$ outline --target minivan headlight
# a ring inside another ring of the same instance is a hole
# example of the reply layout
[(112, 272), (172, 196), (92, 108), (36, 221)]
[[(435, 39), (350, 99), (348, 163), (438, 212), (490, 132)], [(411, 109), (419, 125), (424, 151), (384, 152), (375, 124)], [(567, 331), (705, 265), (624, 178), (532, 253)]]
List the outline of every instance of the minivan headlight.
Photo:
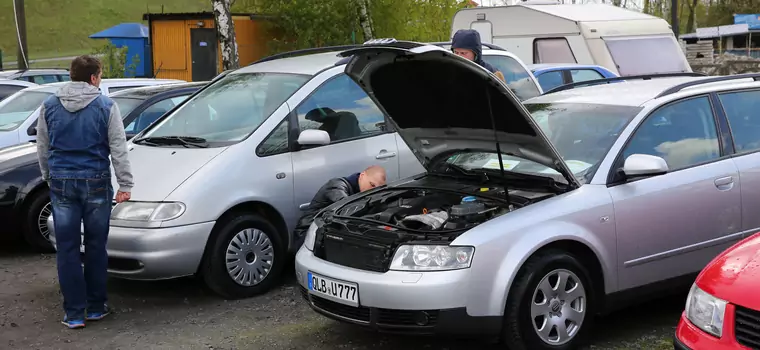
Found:
[(471, 265), (472, 257), (474, 253), (474, 247), (464, 246), (430, 245), (403, 245), (397, 249), (390, 266), (390, 270), (405, 271), (443, 271), (469, 268)]
[(116, 205), (113, 209), (111, 215), (111, 220), (138, 221), (145, 222), (166, 221), (178, 218), (184, 213), (186, 206), (180, 202), (135, 202), (127, 201)]
[(694, 282), (687, 297), (685, 312), (687, 319), (694, 325), (702, 330), (719, 338), (722, 336), (723, 324), (727, 302), (711, 295), (702, 290)]

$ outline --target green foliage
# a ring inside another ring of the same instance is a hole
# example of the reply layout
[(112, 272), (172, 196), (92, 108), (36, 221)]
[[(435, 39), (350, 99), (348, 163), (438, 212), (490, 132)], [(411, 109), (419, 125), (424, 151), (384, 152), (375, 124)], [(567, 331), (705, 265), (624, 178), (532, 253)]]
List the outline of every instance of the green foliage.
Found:
[(139, 56), (135, 55), (132, 59), (131, 64), (127, 65), (127, 47), (118, 48), (109, 41), (108, 40), (107, 44), (95, 49), (92, 54), (100, 58), (100, 59), (103, 64), (102, 78), (121, 78), (134, 76), (137, 66), (139, 63)]
[[(274, 17), (269, 26), (269, 31), (274, 38), (269, 45), (270, 54), (289, 50), (336, 45), (359, 43), (364, 41), (358, 19), (358, 9), (355, 0), (237, 0), (232, 10), (236, 12), (249, 12), (266, 14)], [(370, 0), (370, 12), (377, 37), (393, 37), (398, 39), (420, 41), (440, 41), (449, 39), (451, 22), (456, 11), (465, 6), (465, 2), (458, 0)]]

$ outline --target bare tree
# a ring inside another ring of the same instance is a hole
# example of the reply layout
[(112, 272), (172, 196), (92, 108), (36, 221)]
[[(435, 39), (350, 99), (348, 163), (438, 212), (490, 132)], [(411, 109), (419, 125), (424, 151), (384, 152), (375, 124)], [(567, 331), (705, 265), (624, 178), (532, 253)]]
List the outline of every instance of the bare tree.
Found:
[(362, 30), (365, 41), (368, 40), (374, 39), (375, 35), (374, 31), (374, 27), (371, 16), (369, 8), (370, 8), (369, 0), (356, 0), (358, 12), (359, 12), (359, 24)]
[(222, 57), (222, 64), (223, 70), (235, 69), (239, 68), (239, 59), (234, 24), (232, 18), (230, 9), (235, 0), (212, 0), (213, 10), (215, 18), (217, 32), (220, 38), (219, 42), (221, 47)]

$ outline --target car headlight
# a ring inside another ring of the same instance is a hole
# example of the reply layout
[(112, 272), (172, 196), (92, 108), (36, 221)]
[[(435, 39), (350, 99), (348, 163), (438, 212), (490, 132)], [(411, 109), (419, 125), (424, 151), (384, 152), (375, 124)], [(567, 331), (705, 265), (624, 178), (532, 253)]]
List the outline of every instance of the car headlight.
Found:
[(397, 249), (390, 266), (390, 270), (406, 271), (442, 271), (469, 268), (471, 263), (475, 247), (438, 245), (403, 245)]
[(111, 215), (111, 220), (138, 221), (146, 222), (165, 221), (175, 219), (182, 215), (185, 210), (185, 204), (178, 202), (131, 202), (129, 201), (120, 203), (113, 208)]
[(312, 222), (307, 231), (305, 237), (303, 245), (310, 251), (313, 251), (314, 246), (316, 237), (317, 225), (316, 223)]
[(717, 337), (722, 336), (724, 318), (727, 302), (711, 295), (700, 289), (695, 283), (692, 287), (687, 297), (685, 312), (687, 319), (693, 324), (702, 330)]

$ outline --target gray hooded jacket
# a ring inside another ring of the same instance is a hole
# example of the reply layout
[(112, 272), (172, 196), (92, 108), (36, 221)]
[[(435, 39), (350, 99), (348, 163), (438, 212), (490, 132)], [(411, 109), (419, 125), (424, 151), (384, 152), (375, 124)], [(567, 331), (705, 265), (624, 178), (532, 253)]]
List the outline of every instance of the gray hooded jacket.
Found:
[[(119, 191), (130, 192), (133, 186), (133, 179), (126, 146), (126, 138), (122, 118), (118, 106), (114, 103), (110, 111), (108, 127), (108, 136), (111, 162), (112, 162), (119, 187)], [(61, 87), (55, 94), (63, 107), (70, 112), (76, 112), (86, 107), (102, 94), (99, 88), (84, 82), (70, 82)], [(40, 109), (36, 128), (37, 132), (37, 141), (38, 157), (43, 180), (50, 181), (50, 176), (48, 161), (50, 139), (46, 118), (44, 104)]]

